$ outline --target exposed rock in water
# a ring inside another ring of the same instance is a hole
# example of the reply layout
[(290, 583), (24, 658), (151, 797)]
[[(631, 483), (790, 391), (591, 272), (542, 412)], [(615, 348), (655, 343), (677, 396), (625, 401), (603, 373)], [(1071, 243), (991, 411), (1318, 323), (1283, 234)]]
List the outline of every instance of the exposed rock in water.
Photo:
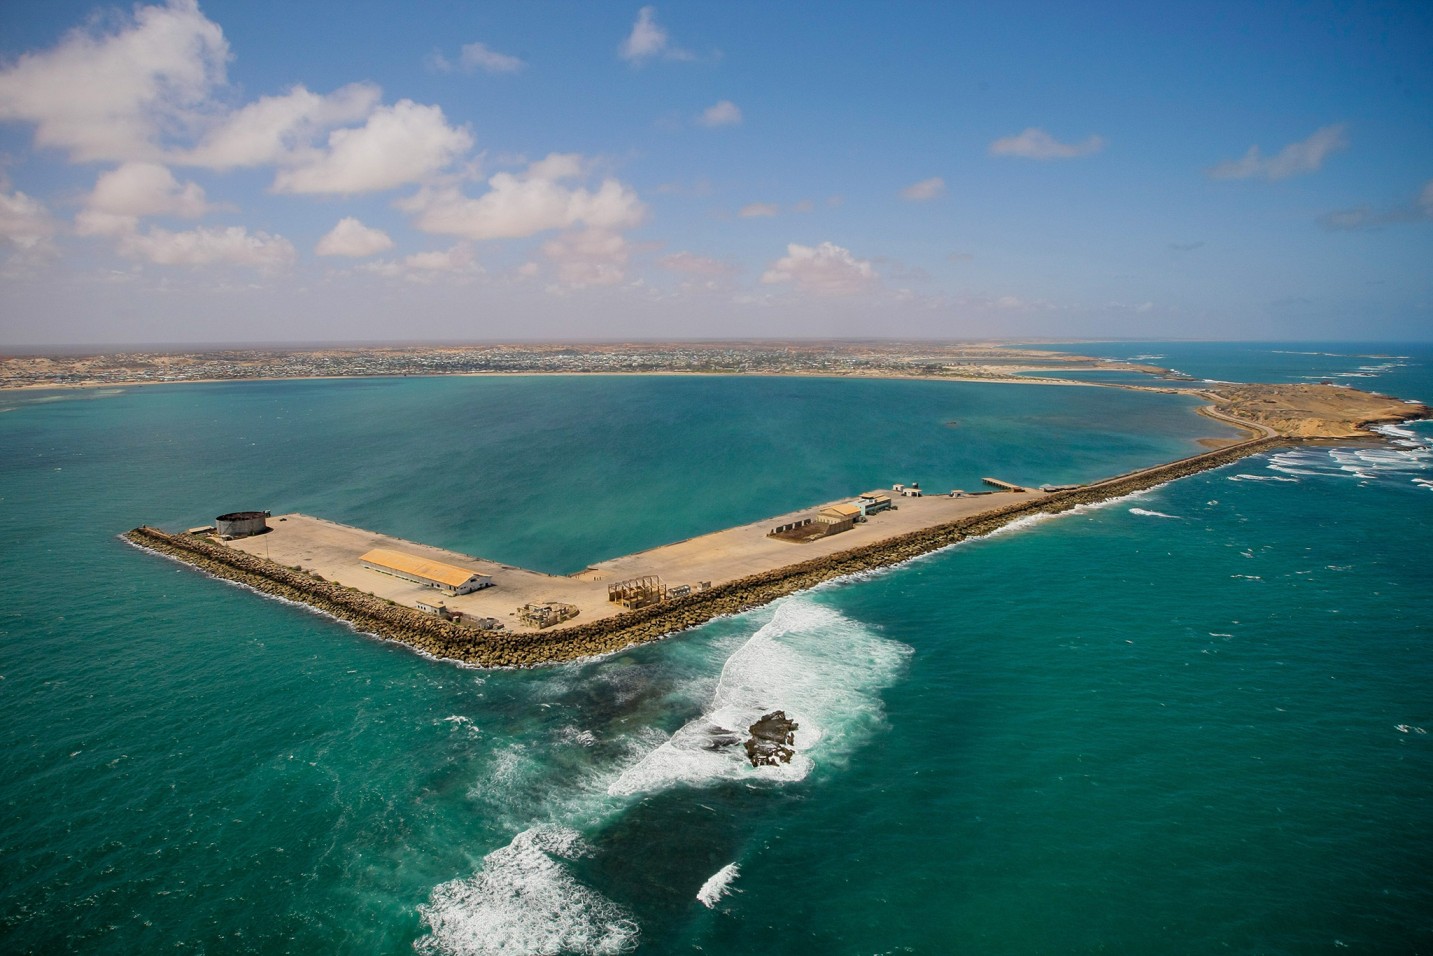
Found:
[(750, 736), (744, 745), (750, 761), (754, 767), (766, 765), (773, 766), (782, 763), (789, 763), (793, 755), (794, 733), (800, 725), (787, 717), (783, 711), (777, 710), (762, 717), (749, 727)]

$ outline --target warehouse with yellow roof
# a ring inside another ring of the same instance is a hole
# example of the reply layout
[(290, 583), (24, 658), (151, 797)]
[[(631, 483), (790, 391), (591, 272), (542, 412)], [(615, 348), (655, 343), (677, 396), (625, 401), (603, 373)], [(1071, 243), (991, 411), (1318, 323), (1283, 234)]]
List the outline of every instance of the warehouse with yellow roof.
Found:
[(453, 565), (389, 549), (379, 548), (368, 551), (358, 561), (364, 568), (397, 577), (423, 586), (441, 590), (452, 595), (464, 594), (493, 585), (491, 576)]

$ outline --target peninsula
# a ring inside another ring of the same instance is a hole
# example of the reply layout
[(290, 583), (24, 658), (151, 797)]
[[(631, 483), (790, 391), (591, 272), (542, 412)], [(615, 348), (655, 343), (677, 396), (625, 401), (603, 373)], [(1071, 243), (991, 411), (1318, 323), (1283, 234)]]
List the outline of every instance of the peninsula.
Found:
[(427, 654), (479, 666), (532, 666), (598, 655), (672, 634), (721, 616), (746, 610), (836, 577), (889, 566), (1034, 515), (1055, 513), (1125, 495), (1285, 444), (1355, 435), (1373, 439), (1365, 425), (1433, 416), (1429, 407), (1335, 386), (1239, 386), (1201, 393), (1212, 401), (1202, 412), (1246, 430), (1251, 437), (1197, 455), (1083, 485), (1032, 489), (987, 478), (999, 491), (974, 492), (905, 488), (860, 493), (846, 499), (595, 564), (572, 576), (554, 576), (449, 552), (300, 514), (237, 513), (223, 516), (213, 525), (175, 534), (141, 525), (124, 536), (134, 544), (259, 591), (309, 605), (364, 632), (407, 644)]

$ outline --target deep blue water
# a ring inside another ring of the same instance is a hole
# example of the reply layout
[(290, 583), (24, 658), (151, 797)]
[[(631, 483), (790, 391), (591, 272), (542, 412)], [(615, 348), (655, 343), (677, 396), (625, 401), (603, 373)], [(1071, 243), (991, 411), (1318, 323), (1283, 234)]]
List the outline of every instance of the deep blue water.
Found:
[[(114, 535), (140, 522), (183, 528), (237, 507), (297, 510), (559, 573), (600, 559), (896, 481), (967, 485), (990, 473), (1025, 482), (1081, 480), (1192, 452), (1213, 427), (1179, 398), (1060, 387), (675, 377), (422, 379), (262, 383), (0, 396), (0, 570), (9, 584), (0, 618), (0, 711), (8, 759), (0, 785), (0, 950), (20, 952), (608, 952), (677, 953), (1422, 952), (1433, 948), (1433, 588), (1426, 553), (1433, 498), (1429, 425), (1408, 426), (1387, 445), (1302, 448), (1259, 457), (1096, 508), (1036, 522), (598, 661), (520, 672), (456, 669), (127, 547)], [(1367, 358), (1166, 345), (1172, 365), (1197, 376), (1294, 379), (1357, 369)], [(801, 721), (796, 762), (776, 773), (703, 748), (707, 730), (781, 707)], [(1433, 351), (1403, 346), (1399, 365), (1353, 383), (1410, 398), (1433, 399)]]

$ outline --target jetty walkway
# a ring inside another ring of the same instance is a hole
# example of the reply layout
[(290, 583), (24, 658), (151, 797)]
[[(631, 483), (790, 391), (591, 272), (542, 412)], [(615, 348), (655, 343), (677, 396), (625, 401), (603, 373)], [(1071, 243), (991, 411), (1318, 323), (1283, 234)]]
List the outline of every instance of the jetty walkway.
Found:
[[(1054, 513), (1124, 495), (1231, 462), (1288, 442), (1269, 433), (1218, 449), (1086, 484), (1053, 491), (1030, 490), (963, 497), (936, 496), (901, 498), (896, 509), (876, 514), (848, 531), (800, 544), (771, 538), (767, 532), (800, 514), (779, 516), (598, 563), (572, 576), (553, 576), (454, 553), (297, 513), (270, 518), (271, 532), (225, 543), (190, 534), (172, 534), (142, 526), (124, 535), (132, 543), (266, 593), (306, 604), (368, 633), (402, 642), (433, 656), (481, 666), (533, 666), (607, 653), (693, 627), (719, 616), (744, 611), (835, 577), (893, 565), (1035, 514)], [(447, 608), (470, 618), (493, 618), (506, 625), (500, 630), (477, 630), (419, 610), (416, 604), (435, 600), (433, 590), (361, 567), (359, 557), (382, 546), (457, 565), (492, 576), (495, 587), (442, 598)], [(670, 586), (688, 585), (664, 600), (633, 610), (608, 600), (610, 584), (649, 576), (659, 577)], [(542, 630), (523, 625), (514, 610), (521, 605), (556, 602), (577, 608), (576, 618)]]

